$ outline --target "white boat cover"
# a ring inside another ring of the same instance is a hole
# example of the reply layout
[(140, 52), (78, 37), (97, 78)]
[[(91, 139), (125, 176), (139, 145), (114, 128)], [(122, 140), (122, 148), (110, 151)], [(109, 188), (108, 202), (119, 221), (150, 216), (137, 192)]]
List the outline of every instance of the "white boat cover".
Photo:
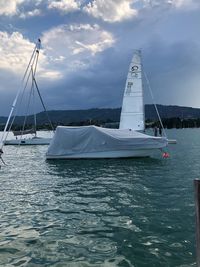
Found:
[(157, 149), (165, 147), (167, 144), (167, 138), (155, 137), (151, 136), (127, 129), (109, 129), (100, 127), (92, 126), (74, 127), (58, 126), (48, 149), (46, 156), (51, 158), (52, 157), (67, 156), (84, 153), (98, 152), (117, 151), (129, 150), (134, 149), (138, 150), (149, 149)]

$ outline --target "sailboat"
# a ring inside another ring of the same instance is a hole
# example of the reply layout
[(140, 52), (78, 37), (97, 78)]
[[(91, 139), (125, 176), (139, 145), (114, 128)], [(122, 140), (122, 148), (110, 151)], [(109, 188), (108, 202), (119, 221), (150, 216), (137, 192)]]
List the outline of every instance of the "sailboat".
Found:
[(111, 129), (94, 126), (70, 127), (58, 126), (46, 154), (46, 159), (72, 159), (89, 158), (93, 159), (102, 158), (118, 158), (141, 157), (151, 156), (153, 151), (164, 149), (168, 143), (166, 137), (157, 137), (148, 135), (144, 133), (145, 127), (143, 95), (142, 73), (141, 56), (140, 51), (135, 51), (128, 72), (124, 93), (119, 129)]
[[(125, 129), (129, 128), (133, 130), (138, 131), (145, 132), (145, 113), (144, 109), (143, 86), (142, 73), (141, 54), (141, 50), (136, 50), (133, 57), (132, 61), (130, 65), (124, 92), (122, 108), (120, 119), (120, 124), (119, 129)], [(164, 130), (163, 124), (156, 105), (154, 102), (155, 109), (159, 119), (161, 127)], [(145, 73), (145, 77), (153, 100), (153, 95), (148, 78)], [(174, 139), (167, 139), (168, 144), (175, 144), (178, 142)]]
[[(17, 94), (14, 100), (9, 116), (6, 123), (1, 141), (0, 145), (0, 149), (2, 149), (3, 145), (49, 145), (51, 138), (39, 137), (37, 133), (37, 122), (35, 110), (33, 116), (34, 120), (34, 124), (31, 129), (25, 129), (26, 125), (28, 116), (28, 114), (25, 115), (23, 125), (21, 130), (13, 131), (12, 130), (13, 134), (17, 139), (7, 140), (8, 134), (11, 130), (15, 120), (16, 116), (16, 111), (19, 107), (20, 103), (22, 106), (22, 99), (25, 93), (30, 84), (30, 90), (28, 98), (27, 110), (28, 110), (31, 102), (31, 97), (33, 97), (33, 105), (34, 103), (34, 97), (36, 93), (37, 93), (41, 102), (45, 112), (46, 112), (47, 118), (53, 130), (52, 124), (50, 120), (42, 98), (35, 78), (41, 44), (41, 40), (38, 39), (27, 67), (25, 71), (23, 79), (24, 87), (19, 89)], [(15, 110), (15, 116), (13, 114)], [(17, 106), (18, 103), (18, 107)]]
[(135, 131), (140, 131), (144, 132), (145, 128), (144, 102), (143, 97), (143, 88), (142, 73), (141, 56), (141, 52), (140, 50), (136, 50), (132, 59), (129, 69), (126, 81), (123, 99), (121, 114), (120, 119), (120, 123), (119, 128), (122, 129), (131, 129)]

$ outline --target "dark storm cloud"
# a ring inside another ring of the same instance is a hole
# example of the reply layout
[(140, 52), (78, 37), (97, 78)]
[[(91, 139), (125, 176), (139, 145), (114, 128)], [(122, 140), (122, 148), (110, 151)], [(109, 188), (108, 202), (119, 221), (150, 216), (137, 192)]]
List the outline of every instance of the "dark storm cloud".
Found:
[[(86, 70), (80, 73), (71, 74), (70, 79), (66, 78), (58, 86), (58, 88), (52, 87), (51, 92), (51, 101), (48, 103), (55, 108), (60, 107), (63, 109), (68, 108), (109, 107), (115, 107), (121, 105), (124, 86), (128, 68), (134, 49), (142, 48), (144, 69), (148, 76), (154, 94), (155, 102), (163, 104), (174, 104), (199, 107), (198, 99), (199, 95), (198, 89), (200, 64), (197, 55), (200, 55), (199, 43), (200, 39), (197, 33), (200, 22), (199, 10), (194, 10), (179, 12), (172, 10), (169, 13), (161, 15), (155, 12), (153, 17), (149, 16), (145, 21), (143, 15), (135, 21), (127, 22), (117, 25), (107, 26), (106, 29), (114, 32), (117, 40), (114, 48), (105, 50), (104, 52), (97, 55), (97, 64)], [(145, 103), (153, 103), (149, 91), (144, 81), (145, 89)]]
[(70, 75), (70, 78), (61, 80), (62, 82), (53, 84), (49, 90), (50, 94), (46, 99), (48, 103), (49, 107), (56, 108), (67, 109), (71, 109), (103, 107), (117, 107), (121, 106), (123, 90), (125, 85), (125, 81), (128, 68), (127, 63), (123, 55), (119, 55), (116, 59), (116, 52), (112, 49), (108, 49), (100, 58), (97, 65), (90, 68), (84, 71), (79, 72), (77, 71), (74, 75)]
[[(79, 23), (92, 25), (95, 23), (100, 25), (101, 29), (112, 34), (115, 41), (110, 48), (107, 48), (87, 58), (93, 62), (85, 68), (78, 68), (70, 72), (64, 72), (62, 78), (54, 80), (45, 80), (39, 79), (38, 81), (44, 101), (49, 109), (76, 109), (100, 107), (117, 107), (121, 106), (124, 87), (128, 68), (134, 49), (142, 48), (144, 70), (148, 75), (154, 95), (155, 102), (162, 104), (173, 104), (189, 106), (200, 107), (199, 99), (200, 69), (200, 38), (199, 34), (200, 16), (200, 9), (197, 7), (198, 1), (193, 1), (191, 8), (177, 7), (167, 4), (167, 1), (154, 1), (151, 6), (146, 7), (140, 10), (137, 17), (119, 22), (115, 23), (108, 23), (100, 19), (92, 17), (80, 11), (66, 15), (59, 15), (58, 11), (52, 10), (47, 14), (43, 12), (48, 9), (42, 5), (43, 16), (37, 18), (37, 23), (35, 18), (24, 20), (17, 19), (16, 27), (24, 27), (28, 37), (34, 39), (39, 32), (41, 33), (61, 24), (71, 25), (73, 23)], [(12, 82), (9, 87), (13, 89), (9, 93), (1, 87), (1, 96), (6, 100), (1, 103), (0, 111), (5, 113), (8, 112), (8, 101), (9, 97), (13, 99), (15, 90), (13, 88), (15, 87)], [(52, 69), (62, 70), (74, 63), (68, 57), (65, 63), (56, 63), (52, 62)], [(145, 103), (151, 103), (152, 101), (147, 87), (144, 81), (145, 87)], [(2, 84), (9, 84), (9, 79), (3, 80)], [(30, 8), (27, 4), (23, 12)], [(28, 29), (33, 28), (33, 35)], [(66, 51), (64, 50), (66, 54), (68, 56), (68, 51), (66, 46)], [(81, 59), (81, 53), (76, 56)], [(62, 42), (62, 35), (58, 41)], [(33, 27), (38, 25), (37, 30)], [(59, 56), (59, 48), (57, 52)]]

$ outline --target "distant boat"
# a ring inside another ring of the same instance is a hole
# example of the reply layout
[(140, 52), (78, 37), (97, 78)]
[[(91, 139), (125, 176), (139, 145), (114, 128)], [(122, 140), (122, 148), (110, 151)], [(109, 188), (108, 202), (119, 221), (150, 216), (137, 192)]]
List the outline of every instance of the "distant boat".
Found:
[(129, 69), (125, 87), (119, 129), (109, 129), (95, 126), (71, 127), (58, 126), (46, 154), (46, 159), (62, 159), (99, 158), (116, 158), (139, 157), (144, 157), (151, 156), (153, 151), (159, 150), (165, 148), (168, 143), (166, 137), (157, 137), (144, 134), (145, 127), (143, 95), (141, 60), (140, 51), (135, 51)]
[[(28, 101), (28, 105), (30, 105), (31, 96), (33, 99), (36, 93), (37, 93), (44, 109), (46, 111), (47, 117), (51, 126), (52, 125), (50, 121), (45, 107), (35, 78), (38, 61), (41, 44), (41, 42), (39, 38), (34, 49), (30, 60), (24, 75), (23, 80), (25, 84), (23, 90), (20, 88), (13, 103), (4, 131), (2, 138), (2, 142), (1, 146), (6, 145), (49, 145), (51, 138), (38, 137), (37, 132), (37, 120), (35, 110), (33, 115), (34, 121), (33, 125), (31, 129), (24, 129), (27, 121), (27, 113), (24, 117), (23, 125), (21, 130), (16, 131), (11, 129), (14, 122), (15, 116), (11, 117), (15, 110), (16, 106), (22, 100), (18, 101), (21, 96), (21, 100), (26, 89), (30, 84), (30, 93)], [(17, 139), (6, 140), (8, 135), (11, 130), (16, 138)]]
[(15, 139), (11, 140), (6, 140), (4, 143), (4, 145), (49, 145), (52, 139), (53, 138), (46, 138), (35, 136), (34, 137), (28, 138)]
[(177, 140), (175, 139), (167, 139), (169, 145), (170, 144), (177, 144)]

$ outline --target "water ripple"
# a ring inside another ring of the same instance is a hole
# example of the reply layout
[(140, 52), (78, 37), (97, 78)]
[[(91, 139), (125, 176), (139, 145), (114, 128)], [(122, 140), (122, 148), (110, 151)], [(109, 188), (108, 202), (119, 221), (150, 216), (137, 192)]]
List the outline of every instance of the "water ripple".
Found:
[(33, 267), (40, 266), (99, 267), (130, 266), (141, 267), (145, 266), (180, 267), (193, 267), (195, 262), (194, 211), (192, 180), (198, 176), (200, 171), (199, 160), (200, 156), (199, 141), (199, 131), (193, 130), (189, 132), (179, 131), (170, 132), (173, 138), (178, 138), (178, 145), (174, 146), (171, 158), (163, 161), (160, 157), (153, 159), (143, 159), (105, 160), (53, 161), (47, 162), (44, 157), (47, 147), (43, 146), (33, 147), (5, 147), (5, 159), (9, 166), (1, 168), (0, 179), (0, 213), (0, 266), (22, 266)]

